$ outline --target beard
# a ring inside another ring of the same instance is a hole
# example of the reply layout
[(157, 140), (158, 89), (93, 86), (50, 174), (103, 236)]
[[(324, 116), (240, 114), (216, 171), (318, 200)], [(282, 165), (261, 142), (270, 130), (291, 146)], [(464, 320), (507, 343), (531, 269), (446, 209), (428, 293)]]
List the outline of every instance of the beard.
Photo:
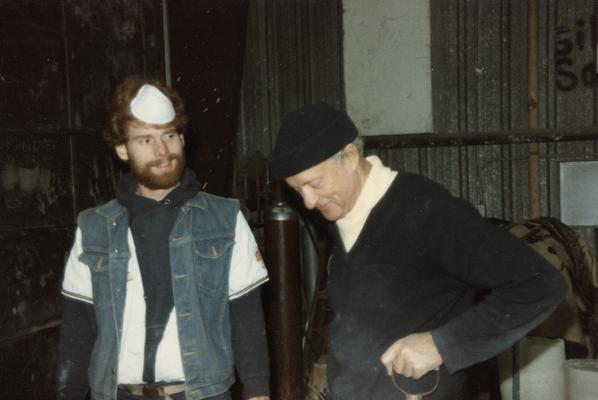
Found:
[[(132, 159), (130, 165), (131, 171), (137, 182), (141, 185), (151, 190), (156, 190), (169, 189), (174, 187), (180, 183), (185, 167), (185, 159), (183, 154), (169, 154), (162, 159), (149, 162), (145, 164), (141, 164)], [(165, 161), (174, 162), (174, 169), (165, 172), (157, 173), (153, 172), (152, 167), (157, 167)]]

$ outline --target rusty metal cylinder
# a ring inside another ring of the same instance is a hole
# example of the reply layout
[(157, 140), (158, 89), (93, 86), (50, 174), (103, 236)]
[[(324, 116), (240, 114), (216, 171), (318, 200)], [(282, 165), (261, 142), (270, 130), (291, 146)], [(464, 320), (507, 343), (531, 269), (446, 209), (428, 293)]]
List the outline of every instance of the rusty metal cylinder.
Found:
[(270, 281), (266, 288), (264, 300), (270, 352), (271, 368), (271, 392), (273, 400), (299, 400), (304, 398), (303, 356), (302, 345), (302, 296), (300, 250), (299, 221), (296, 212), (284, 202), (276, 202), (269, 208), (264, 221), (264, 233), (265, 261), (268, 271)]

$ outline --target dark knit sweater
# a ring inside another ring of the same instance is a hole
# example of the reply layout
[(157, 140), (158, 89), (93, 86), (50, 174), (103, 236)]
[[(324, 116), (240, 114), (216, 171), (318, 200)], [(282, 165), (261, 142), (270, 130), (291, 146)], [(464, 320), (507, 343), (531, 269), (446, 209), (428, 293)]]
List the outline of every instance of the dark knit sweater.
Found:
[[(401, 172), (384, 196), (372, 210), (356, 242), (347, 254), (337, 231), (328, 284), (330, 305), (334, 313), (331, 329), (331, 343), (328, 372), (329, 389), (334, 400), (382, 400), (400, 398), (380, 362), (381, 355), (394, 341), (411, 333), (431, 331), (444, 363), (440, 370), (440, 385), (436, 393), (425, 398), (432, 400), (466, 398), (463, 393), (464, 377), (463, 368), (488, 359), (507, 348), (544, 320), (565, 297), (567, 288), (559, 272), (525, 244), (485, 221), (469, 203), (451, 196), (446, 189), (422, 176)], [(491, 293), (480, 302), (474, 304), (475, 289), (489, 289)]]

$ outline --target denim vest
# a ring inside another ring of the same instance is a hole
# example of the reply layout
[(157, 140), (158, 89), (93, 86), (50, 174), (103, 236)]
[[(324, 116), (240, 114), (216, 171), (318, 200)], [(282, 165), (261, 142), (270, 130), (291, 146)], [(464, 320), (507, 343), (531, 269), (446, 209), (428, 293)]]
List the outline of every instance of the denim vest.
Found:
[[(198, 400), (225, 392), (234, 381), (233, 358), (231, 346), (228, 295), (228, 278), (236, 224), (236, 218), (239, 208), (237, 200), (221, 198), (200, 192), (183, 205), (169, 236), (169, 243), (172, 285), (175, 304), (181, 355), (185, 377), (187, 400)], [(79, 258), (91, 271), (97, 334), (89, 366), (89, 381), (93, 400), (116, 400), (118, 359), (122, 333), (128, 265), (130, 252), (127, 240), (128, 228), (128, 212), (119, 202), (112, 200), (104, 205), (82, 212), (78, 218), (78, 225), (82, 233), (82, 253)]]

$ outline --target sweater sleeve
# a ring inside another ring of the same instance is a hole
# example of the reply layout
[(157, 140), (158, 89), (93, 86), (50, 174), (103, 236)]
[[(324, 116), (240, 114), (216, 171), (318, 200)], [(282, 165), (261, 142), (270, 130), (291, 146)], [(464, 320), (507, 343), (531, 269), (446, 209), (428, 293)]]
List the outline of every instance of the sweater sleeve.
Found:
[(449, 275), (473, 288), (486, 289), (490, 292), (484, 299), (471, 308), (431, 332), (447, 369), (451, 373), (493, 357), (513, 344), (548, 317), (567, 294), (567, 285), (559, 272), (528, 245), (483, 219), (468, 202), (448, 196), (437, 198), (430, 205), (427, 220), (428, 241), (434, 261), (440, 264)]
[(93, 305), (83, 301), (73, 299), (65, 296), (63, 304), (63, 314), (58, 351), (57, 386), (57, 398), (61, 400), (83, 400), (88, 390), (88, 366), (96, 334)]
[(236, 368), (242, 382), (246, 397), (269, 396), (269, 362), (267, 342), (261, 297), (261, 289), (257, 288), (242, 296), (230, 301), (232, 344)]

